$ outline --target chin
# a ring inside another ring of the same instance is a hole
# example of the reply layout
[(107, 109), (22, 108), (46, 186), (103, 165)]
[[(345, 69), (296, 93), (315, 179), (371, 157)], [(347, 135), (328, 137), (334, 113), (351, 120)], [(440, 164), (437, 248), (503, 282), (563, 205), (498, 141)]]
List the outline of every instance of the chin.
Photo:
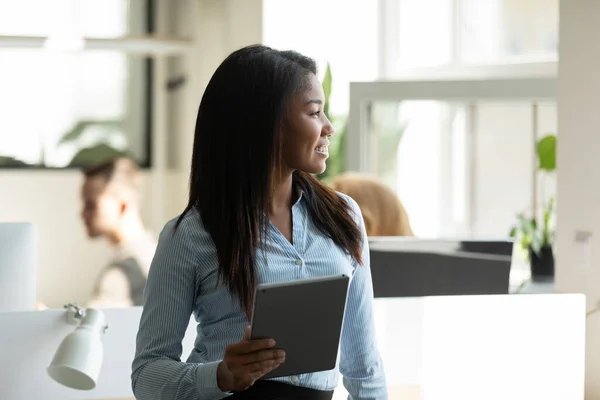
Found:
[(326, 171), (326, 166), (314, 166), (311, 168), (302, 169), (302, 171), (308, 173), (316, 175), (321, 174)]
[(93, 230), (87, 229), (87, 234), (88, 238), (93, 239), (98, 237), (101, 236), (101, 233), (98, 232)]
[(325, 160), (307, 160), (303, 163), (299, 163), (292, 169), (297, 170), (311, 174), (320, 174), (325, 172), (327, 165)]

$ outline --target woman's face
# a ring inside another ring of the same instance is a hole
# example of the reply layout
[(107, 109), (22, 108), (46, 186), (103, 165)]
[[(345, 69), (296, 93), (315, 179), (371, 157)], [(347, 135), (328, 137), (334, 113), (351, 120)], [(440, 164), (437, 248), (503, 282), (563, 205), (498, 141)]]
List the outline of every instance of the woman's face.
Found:
[(298, 170), (309, 173), (316, 174), (324, 172), (326, 168), (326, 161), (329, 155), (328, 150), (329, 142), (328, 137), (334, 133), (332, 125), (323, 112), (325, 98), (321, 83), (313, 73), (307, 77), (308, 81), (307, 90), (299, 92), (293, 97), (289, 106), (287, 117), (284, 123), (283, 140), (283, 161), (286, 167), (292, 170)]

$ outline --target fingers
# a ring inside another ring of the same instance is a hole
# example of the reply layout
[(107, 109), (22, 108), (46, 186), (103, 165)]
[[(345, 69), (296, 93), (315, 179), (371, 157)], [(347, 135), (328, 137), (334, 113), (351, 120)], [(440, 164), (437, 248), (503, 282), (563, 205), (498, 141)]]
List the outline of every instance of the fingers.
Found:
[(234, 384), (235, 390), (244, 390), (248, 388), (253, 385), (256, 381), (269, 372), (274, 369), (281, 365), (283, 359), (279, 359), (277, 360), (267, 360), (248, 365), (243, 365), (243, 373), (240, 373), (235, 380)]
[(245, 330), (243, 338), (241, 342), (230, 344), (225, 351), (223, 362), (232, 380), (232, 386), (237, 390), (243, 390), (253, 385), (255, 381), (274, 369), (280, 366), (285, 360), (285, 351), (273, 348), (276, 344), (275, 340), (271, 339), (250, 339), (250, 329), (249, 325)]
[(260, 351), (266, 349), (270, 349), (274, 347), (276, 343), (274, 339), (259, 339), (255, 340), (244, 342), (242, 347), (245, 354)]
[(236, 354), (246, 354), (256, 352), (261, 350), (273, 348), (276, 344), (273, 339), (257, 339), (255, 340), (246, 340), (238, 343), (232, 344), (228, 346), (227, 351)]
[(250, 337), (251, 327), (252, 326), (247, 326), (245, 330), (244, 335), (242, 341), (248, 341)]
[(264, 375), (274, 369), (278, 367), (284, 362), (285, 358), (283, 357), (281, 358), (264, 360), (262, 361), (244, 365), (248, 372), (252, 374), (258, 374), (259, 377)]
[(266, 361), (277, 361), (281, 360), (282, 363), (285, 359), (285, 351), (281, 350), (265, 350), (257, 352), (248, 354), (244, 357), (243, 361), (244, 365), (254, 364), (259, 363)]

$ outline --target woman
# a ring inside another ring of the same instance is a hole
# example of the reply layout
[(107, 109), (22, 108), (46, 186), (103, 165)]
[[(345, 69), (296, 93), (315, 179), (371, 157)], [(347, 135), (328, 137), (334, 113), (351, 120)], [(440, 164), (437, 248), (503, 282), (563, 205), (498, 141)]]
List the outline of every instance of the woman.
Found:
[[(161, 234), (148, 279), (132, 375), (133, 389), (137, 399), (220, 399), (233, 392), (232, 399), (330, 399), (338, 378), (338, 369), (265, 381), (258, 379), (285, 361), (285, 355), (272, 340), (248, 340), (248, 328), (254, 288), (258, 283), (284, 281), (344, 273), (352, 276), (341, 342), (339, 367), (346, 387), (354, 399), (387, 399), (386, 383), (375, 340), (372, 306), (373, 296), (366, 237), (359, 209), (354, 201), (329, 189), (311, 175), (325, 171), (329, 137), (335, 132), (323, 112), (324, 97), (313, 60), (291, 51), (278, 51), (262, 46), (250, 46), (232, 53), (217, 69), (206, 88), (198, 112), (193, 150), (189, 203), (180, 217), (168, 222)], [(182, 340), (192, 312), (198, 322), (195, 347), (186, 363), (180, 362)]]
[(358, 173), (344, 173), (334, 178), (331, 184), (332, 188), (353, 198), (360, 207), (366, 227), (367, 236), (414, 236), (411, 227), (408, 215), (398, 196), (390, 189), (374, 177)]

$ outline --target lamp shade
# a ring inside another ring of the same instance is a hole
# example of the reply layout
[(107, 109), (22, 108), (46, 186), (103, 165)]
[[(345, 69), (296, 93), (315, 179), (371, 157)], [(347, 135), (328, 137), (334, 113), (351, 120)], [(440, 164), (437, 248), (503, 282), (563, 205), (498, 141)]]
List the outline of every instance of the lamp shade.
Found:
[(75, 331), (65, 337), (58, 348), (50, 365), (47, 369), (48, 375), (57, 382), (70, 388), (81, 390), (90, 390), (95, 389), (103, 358), (103, 348), (101, 337), (106, 326), (104, 314), (100, 310), (88, 309), (80, 324)]

